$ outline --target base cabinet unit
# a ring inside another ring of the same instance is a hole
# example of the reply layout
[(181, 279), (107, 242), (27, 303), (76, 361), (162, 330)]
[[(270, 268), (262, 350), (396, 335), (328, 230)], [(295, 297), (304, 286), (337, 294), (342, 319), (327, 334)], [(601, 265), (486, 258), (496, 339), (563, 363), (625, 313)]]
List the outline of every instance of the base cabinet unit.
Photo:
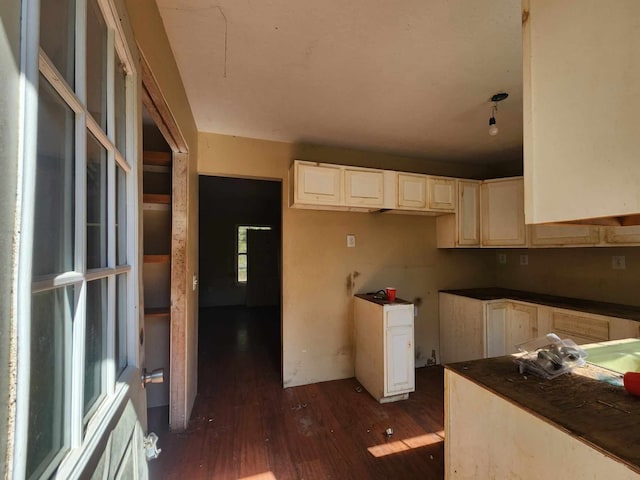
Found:
[(408, 398), (409, 393), (415, 390), (414, 316), (414, 308), (412, 304), (398, 300), (394, 303), (372, 301), (368, 295), (355, 296), (355, 375), (364, 388), (380, 403), (385, 403)]
[[(453, 293), (439, 292), (440, 339), (440, 356), (442, 364), (473, 360), (517, 353), (517, 345), (549, 333), (555, 333), (564, 339), (570, 339), (579, 344), (584, 344), (629, 338), (640, 338), (640, 321), (551, 306), (542, 302), (515, 300), (507, 298), (498, 298), (492, 292), (490, 300), (475, 298)], [(557, 297), (564, 305), (577, 299), (564, 299)], [(638, 318), (638, 311), (628, 312), (632, 318)], [(578, 300), (578, 304), (590, 303), (588, 301)], [(609, 304), (615, 310), (620, 306)], [(585, 309), (593, 311), (591, 306)], [(515, 297), (522, 298), (522, 294)]]
[[(521, 407), (515, 401), (495, 393), (449, 369), (445, 369), (445, 456), (445, 478), (450, 480), (465, 479), (515, 479), (530, 480), (547, 478), (606, 479), (632, 480), (640, 478), (637, 468), (633, 468), (576, 433), (556, 424), (530, 408)], [(574, 405), (585, 404), (584, 387), (579, 396), (574, 392), (564, 393), (567, 399), (562, 399), (575, 411)], [(607, 435), (599, 434), (604, 437), (617, 437), (626, 426), (613, 422)], [(520, 380), (514, 369), (512, 373), (498, 377), (504, 384), (508, 378), (517, 385)], [(573, 421), (589, 431), (589, 415), (582, 414), (584, 420)], [(598, 405), (596, 398), (586, 398), (587, 403)], [(599, 416), (608, 415), (599, 409)], [(546, 390), (539, 390), (540, 395), (545, 395)], [(482, 369), (477, 364), (470, 368)]]
[(440, 358), (442, 364), (471, 360), (484, 357), (484, 318), (485, 302), (471, 298), (445, 293), (439, 293), (440, 326)]

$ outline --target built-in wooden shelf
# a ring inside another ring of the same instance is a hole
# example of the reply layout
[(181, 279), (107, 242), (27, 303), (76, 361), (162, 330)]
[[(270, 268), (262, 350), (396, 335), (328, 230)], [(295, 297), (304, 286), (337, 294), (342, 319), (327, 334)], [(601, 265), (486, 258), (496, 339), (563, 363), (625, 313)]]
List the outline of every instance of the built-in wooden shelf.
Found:
[(172, 154), (169, 152), (143, 151), (143, 165), (167, 166), (171, 166)]
[(170, 261), (170, 255), (146, 255), (145, 253), (144, 258), (144, 263), (169, 263)]
[(145, 308), (144, 311), (145, 317), (161, 317), (168, 316), (170, 313), (170, 308), (168, 307), (153, 307), (155, 308), (148, 307), (150, 308)]
[(143, 203), (164, 204), (171, 204), (171, 196), (168, 194), (143, 194)]

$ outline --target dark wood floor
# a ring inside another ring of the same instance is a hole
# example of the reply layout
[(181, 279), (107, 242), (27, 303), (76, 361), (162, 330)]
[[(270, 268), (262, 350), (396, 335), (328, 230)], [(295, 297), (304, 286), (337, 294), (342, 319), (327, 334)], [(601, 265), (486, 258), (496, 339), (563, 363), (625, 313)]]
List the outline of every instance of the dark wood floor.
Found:
[[(359, 392), (359, 383), (353, 378), (285, 389), (281, 388), (279, 314), (275, 309), (216, 308), (200, 310), (199, 389), (188, 430), (181, 433), (168, 433), (158, 426), (162, 455), (150, 464), (151, 479), (253, 479), (276, 480), (354, 479), (443, 479), (443, 374), (440, 366), (416, 369), (416, 390), (408, 400), (380, 406), (366, 391)], [(393, 435), (387, 439), (384, 433), (387, 428), (393, 428)]]

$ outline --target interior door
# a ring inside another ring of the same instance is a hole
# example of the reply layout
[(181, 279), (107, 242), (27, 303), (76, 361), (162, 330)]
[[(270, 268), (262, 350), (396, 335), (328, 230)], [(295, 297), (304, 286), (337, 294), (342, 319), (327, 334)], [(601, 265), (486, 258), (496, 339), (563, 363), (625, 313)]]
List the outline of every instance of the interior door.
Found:
[(280, 278), (279, 255), (279, 235), (273, 230), (251, 230), (247, 230), (247, 273), (246, 296), (246, 305), (250, 307), (259, 306), (275, 306), (280, 304)]

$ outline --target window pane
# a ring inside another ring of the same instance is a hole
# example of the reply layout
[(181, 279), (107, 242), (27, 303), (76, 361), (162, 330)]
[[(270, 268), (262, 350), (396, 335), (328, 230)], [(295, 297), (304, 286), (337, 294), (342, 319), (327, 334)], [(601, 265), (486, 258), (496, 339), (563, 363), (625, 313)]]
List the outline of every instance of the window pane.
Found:
[(127, 303), (127, 274), (119, 274), (116, 280), (116, 319), (115, 323), (116, 331), (115, 336), (116, 352), (115, 356), (117, 364), (117, 377), (126, 368), (127, 364)]
[(41, 0), (40, 9), (40, 45), (55, 66), (69, 85), (73, 88), (75, 84), (74, 79), (75, 33), (75, 2), (71, 0)]
[(126, 74), (122, 65), (120, 62), (116, 62), (115, 83), (115, 141), (116, 147), (125, 158), (126, 156)]
[(87, 3), (87, 36), (86, 69), (87, 107), (89, 112), (106, 133), (106, 78), (107, 56), (107, 28), (96, 0), (89, 0)]
[(69, 384), (71, 319), (73, 311), (73, 286), (35, 294), (32, 299), (31, 328), (31, 355), (27, 467), (27, 478), (38, 478), (51, 463), (53, 468), (59, 461), (62, 453), (69, 449)]
[(122, 265), (127, 263), (127, 216), (126, 173), (121, 167), (116, 166), (116, 257), (117, 265)]
[(87, 283), (87, 299), (85, 341), (85, 363), (83, 415), (85, 425), (89, 419), (87, 415), (100, 397), (102, 393), (102, 369), (106, 351), (105, 345), (106, 341), (107, 299), (107, 278), (98, 280)]
[(39, 89), (37, 154), (33, 256), (33, 276), (65, 272), (73, 270), (74, 228), (74, 113), (63, 101), (48, 82), (41, 75)]
[(107, 267), (107, 153), (103, 146), (89, 133), (87, 139), (87, 258), (87, 268)]
[(247, 255), (245, 254), (241, 254), (239, 255), (238, 256), (238, 282), (246, 282), (247, 280)]
[(247, 227), (241, 226), (242, 227), (238, 227), (238, 253), (246, 253), (247, 251), (246, 238), (247, 240)]

